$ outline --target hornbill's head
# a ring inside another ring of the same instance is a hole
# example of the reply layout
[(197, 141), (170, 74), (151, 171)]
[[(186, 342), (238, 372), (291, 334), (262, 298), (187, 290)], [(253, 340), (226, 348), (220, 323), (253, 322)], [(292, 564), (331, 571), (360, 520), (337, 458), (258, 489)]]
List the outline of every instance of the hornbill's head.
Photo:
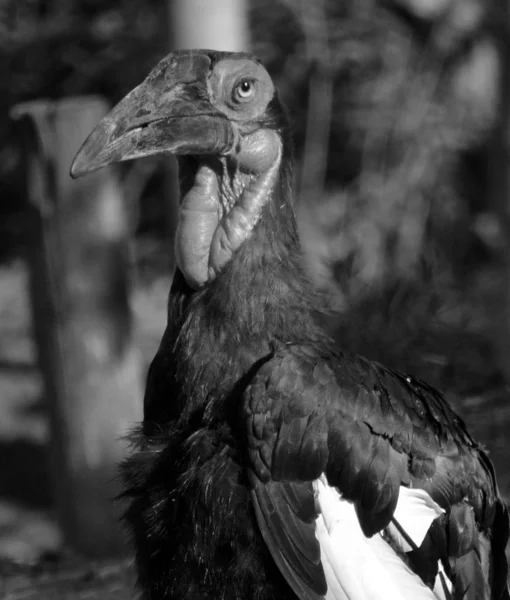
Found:
[(158, 64), (141, 84), (133, 90), (100, 122), (82, 146), (71, 167), (71, 176), (76, 177), (112, 163), (157, 154), (174, 154), (179, 156), (182, 186), (179, 223), (176, 240), (177, 263), (189, 285), (197, 289), (216, 277), (235, 252), (252, 234), (269, 205), (281, 204), (281, 192), (288, 183), (282, 183), (282, 158), (288, 147), (282, 137), (286, 131), (284, 112), (277, 98), (272, 80), (263, 66), (249, 54), (198, 50), (172, 52)]

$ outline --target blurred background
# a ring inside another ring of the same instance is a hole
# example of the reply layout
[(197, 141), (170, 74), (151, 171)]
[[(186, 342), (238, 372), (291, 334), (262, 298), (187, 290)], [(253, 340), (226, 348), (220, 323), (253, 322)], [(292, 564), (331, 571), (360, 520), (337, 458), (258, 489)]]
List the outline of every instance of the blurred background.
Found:
[(132, 576), (117, 518), (121, 511), (111, 500), (119, 491), (114, 467), (127, 450), (122, 437), (140, 417), (145, 374), (165, 326), (166, 301), (173, 269), (173, 239), (176, 217), (176, 168), (171, 159), (150, 157), (72, 183), (67, 174), (73, 155), (96, 122), (172, 48), (193, 47), (251, 51), (262, 59), (275, 81), (293, 123), (296, 161), (296, 208), (309, 274), (332, 308), (326, 325), (344, 347), (425, 379), (443, 389), (472, 432), (490, 450), (504, 498), (510, 500), (509, 450), (510, 306), (508, 143), (509, 5), (501, 0), (145, 0), (2, 0), (0, 13), (0, 593), (9, 598), (131, 597)]

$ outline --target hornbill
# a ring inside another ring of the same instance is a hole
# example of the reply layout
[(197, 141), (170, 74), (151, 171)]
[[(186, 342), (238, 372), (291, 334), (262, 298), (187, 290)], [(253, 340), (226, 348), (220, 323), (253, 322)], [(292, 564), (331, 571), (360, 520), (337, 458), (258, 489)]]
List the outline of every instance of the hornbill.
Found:
[(172, 52), (97, 125), (75, 158), (70, 174), (78, 176), (111, 163), (158, 153), (179, 156), (181, 196), (176, 245), (177, 266), (170, 292), (167, 327), (148, 374), (143, 423), (135, 437), (136, 449), (122, 468), (129, 505), (125, 516), (134, 541), (139, 581), (145, 600), (194, 599), (433, 599), (509, 599), (505, 550), (509, 532), (507, 511), (498, 491), (492, 463), (439, 392), (424, 382), (340, 350), (321, 326), (321, 301), (306, 277), (293, 208), (291, 180), (292, 156), (288, 122), (270, 76), (258, 60), (248, 54), (195, 50)]

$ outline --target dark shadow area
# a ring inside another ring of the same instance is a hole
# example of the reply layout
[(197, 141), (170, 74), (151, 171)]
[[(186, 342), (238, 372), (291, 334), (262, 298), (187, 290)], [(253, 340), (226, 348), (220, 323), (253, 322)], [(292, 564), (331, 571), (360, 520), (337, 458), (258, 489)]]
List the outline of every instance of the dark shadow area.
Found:
[(48, 472), (48, 464), (49, 460), (47, 448), (42, 445), (20, 440), (16, 441), (0, 442), (0, 462), (2, 466), (0, 480), (0, 499), (16, 502), (30, 508), (39, 509), (49, 508), (52, 504), (51, 481)]

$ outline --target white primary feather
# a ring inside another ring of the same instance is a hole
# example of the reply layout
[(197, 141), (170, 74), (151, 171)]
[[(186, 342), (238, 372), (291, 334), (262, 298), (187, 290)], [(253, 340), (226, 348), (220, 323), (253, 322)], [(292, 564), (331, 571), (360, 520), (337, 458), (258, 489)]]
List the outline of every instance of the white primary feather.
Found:
[[(416, 547), (420, 547), (433, 521), (439, 516), (445, 512), (438, 504), (434, 502), (428, 493), (423, 490), (401, 486), (399, 492), (399, 499), (393, 517), (405, 531)], [(388, 531), (398, 544), (402, 551), (408, 552), (413, 549), (393, 524), (389, 524)]]
[[(327, 600), (436, 600), (441, 597), (428, 588), (423, 582), (402, 560), (388, 543), (378, 533), (371, 538), (364, 537), (353, 505), (342, 498), (336, 490), (328, 485), (324, 476), (314, 483), (316, 500), (320, 513), (316, 521), (316, 535), (321, 548), (321, 558), (328, 586)], [(442, 511), (433, 501), (425, 499), (420, 490), (415, 499), (406, 493), (402, 494), (403, 504), (399, 513), (403, 528), (409, 525), (413, 542), (422, 541), (430, 524)], [(425, 525), (420, 522), (420, 518), (429, 524), (423, 533)], [(407, 513), (414, 510), (418, 511), (416, 515)]]

